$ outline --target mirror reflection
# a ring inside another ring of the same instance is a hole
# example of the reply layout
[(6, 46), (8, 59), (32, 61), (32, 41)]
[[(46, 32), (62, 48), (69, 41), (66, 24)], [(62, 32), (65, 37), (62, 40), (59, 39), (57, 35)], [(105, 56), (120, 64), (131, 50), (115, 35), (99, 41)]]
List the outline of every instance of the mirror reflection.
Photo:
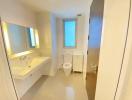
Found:
[(8, 55), (12, 55), (27, 51), (34, 49), (34, 48), (38, 48), (38, 44), (39, 46), (38, 41), (39, 41), (38, 39), (37, 30), (30, 27), (25, 27), (23, 26), (10, 23), (3, 22), (2, 25), (3, 26), (4, 38), (8, 54)]

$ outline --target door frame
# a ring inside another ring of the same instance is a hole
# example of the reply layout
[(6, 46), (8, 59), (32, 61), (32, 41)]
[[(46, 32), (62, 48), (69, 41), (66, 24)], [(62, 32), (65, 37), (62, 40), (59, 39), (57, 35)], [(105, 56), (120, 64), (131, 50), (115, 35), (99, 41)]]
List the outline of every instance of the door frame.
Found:
[(114, 100), (120, 100), (121, 98), (122, 93), (124, 88), (127, 76), (128, 73), (130, 68), (128, 67), (130, 67), (129, 64), (129, 59), (131, 58), (129, 58), (132, 51), (131, 52), (132, 48), (131, 50), (132, 45), (132, 41), (131, 36), (132, 38), (132, 32), (131, 34), (130, 30), (131, 32), (130, 27), (132, 24), (132, 0), (130, 0), (130, 4), (129, 17), (128, 21), (127, 34), (126, 41), (124, 49), (124, 53), (123, 57), (120, 71), (119, 78), (116, 91)]
[(5, 78), (5, 81), (9, 81), (4, 84), (2, 85), (10, 85), (11, 86), (9, 90), (11, 92), (12, 90), (13, 94), (11, 95), (10, 93), (10, 96), (15, 98), (15, 100), (19, 100), (16, 90), (15, 85), (12, 74), (11, 73), (11, 69), (9, 63), (8, 54), (7, 56), (6, 46), (5, 46), (3, 33), (2, 26), (2, 21), (0, 16), (0, 41), (1, 39), (0, 43), (2, 48), (1, 49), (1, 53), (4, 55), (0, 56), (3, 58), (3, 63), (4, 61), (6, 66), (4, 66), (8, 68), (5, 68), (6, 73), (10, 76), (7, 77), (10, 79), (6, 80), (7, 75)]

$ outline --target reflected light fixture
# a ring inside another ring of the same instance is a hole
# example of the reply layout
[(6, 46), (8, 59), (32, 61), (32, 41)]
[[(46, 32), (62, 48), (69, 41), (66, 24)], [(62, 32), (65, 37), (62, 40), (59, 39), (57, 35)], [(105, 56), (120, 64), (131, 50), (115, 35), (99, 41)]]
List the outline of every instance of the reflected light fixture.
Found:
[(2, 21), (2, 26), (4, 38), (5, 43), (8, 56), (10, 56), (12, 53), (9, 39), (8, 32), (8, 27), (6, 22)]
[(36, 43), (36, 48), (39, 48), (39, 36), (38, 31), (39, 30), (35, 29), (35, 33)]

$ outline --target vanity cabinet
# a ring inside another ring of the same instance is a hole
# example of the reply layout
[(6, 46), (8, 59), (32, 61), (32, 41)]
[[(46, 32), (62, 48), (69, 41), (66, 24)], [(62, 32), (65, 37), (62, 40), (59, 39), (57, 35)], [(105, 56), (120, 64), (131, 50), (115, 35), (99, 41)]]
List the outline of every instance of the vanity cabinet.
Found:
[(29, 76), (23, 80), (15, 79), (15, 83), (17, 90), (17, 92), (20, 99), (31, 87), (32, 87), (37, 80), (41, 77), (41, 73), (40, 70), (37, 71), (33, 73), (29, 75), (31, 76)]
[(83, 70), (83, 55), (81, 54), (77, 54), (73, 55), (73, 71), (78, 72), (82, 72)]
[[(47, 65), (52, 65), (50, 64), (51, 62), (51, 61), (50, 57), (39, 57), (34, 60), (34, 61), (31, 65), (33, 64), (35, 66), (31, 66), (31, 70), (29, 71), (28, 71), (29, 72), (25, 74), (26, 71), (25, 70), (21, 76), (21, 72), (20, 75), (16, 75), (15, 79), (14, 82), (15, 80), (15, 84), (17, 91), (17, 93), (20, 99), (35, 83), (40, 79), (40, 77), (45, 74), (43, 73), (45, 69), (46, 67), (47, 69)], [(29, 69), (28, 67), (27, 71), (28, 69)]]

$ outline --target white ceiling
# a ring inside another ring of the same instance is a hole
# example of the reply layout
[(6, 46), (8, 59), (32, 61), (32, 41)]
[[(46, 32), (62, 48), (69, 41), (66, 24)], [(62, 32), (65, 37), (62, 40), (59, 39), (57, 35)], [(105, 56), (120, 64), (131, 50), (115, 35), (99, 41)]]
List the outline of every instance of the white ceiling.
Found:
[(68, 17), (77, 16), (75, 15), (82, 13), (80, 14), (87, 13), (88, 13), (89, 9), (89, 7), (91, 3), (92, 0), (19, 0), (23, 3), (27, 5), (33, 9), (33, 10), (38, 11), (49, 11), (57, 15), (57, 16)]

